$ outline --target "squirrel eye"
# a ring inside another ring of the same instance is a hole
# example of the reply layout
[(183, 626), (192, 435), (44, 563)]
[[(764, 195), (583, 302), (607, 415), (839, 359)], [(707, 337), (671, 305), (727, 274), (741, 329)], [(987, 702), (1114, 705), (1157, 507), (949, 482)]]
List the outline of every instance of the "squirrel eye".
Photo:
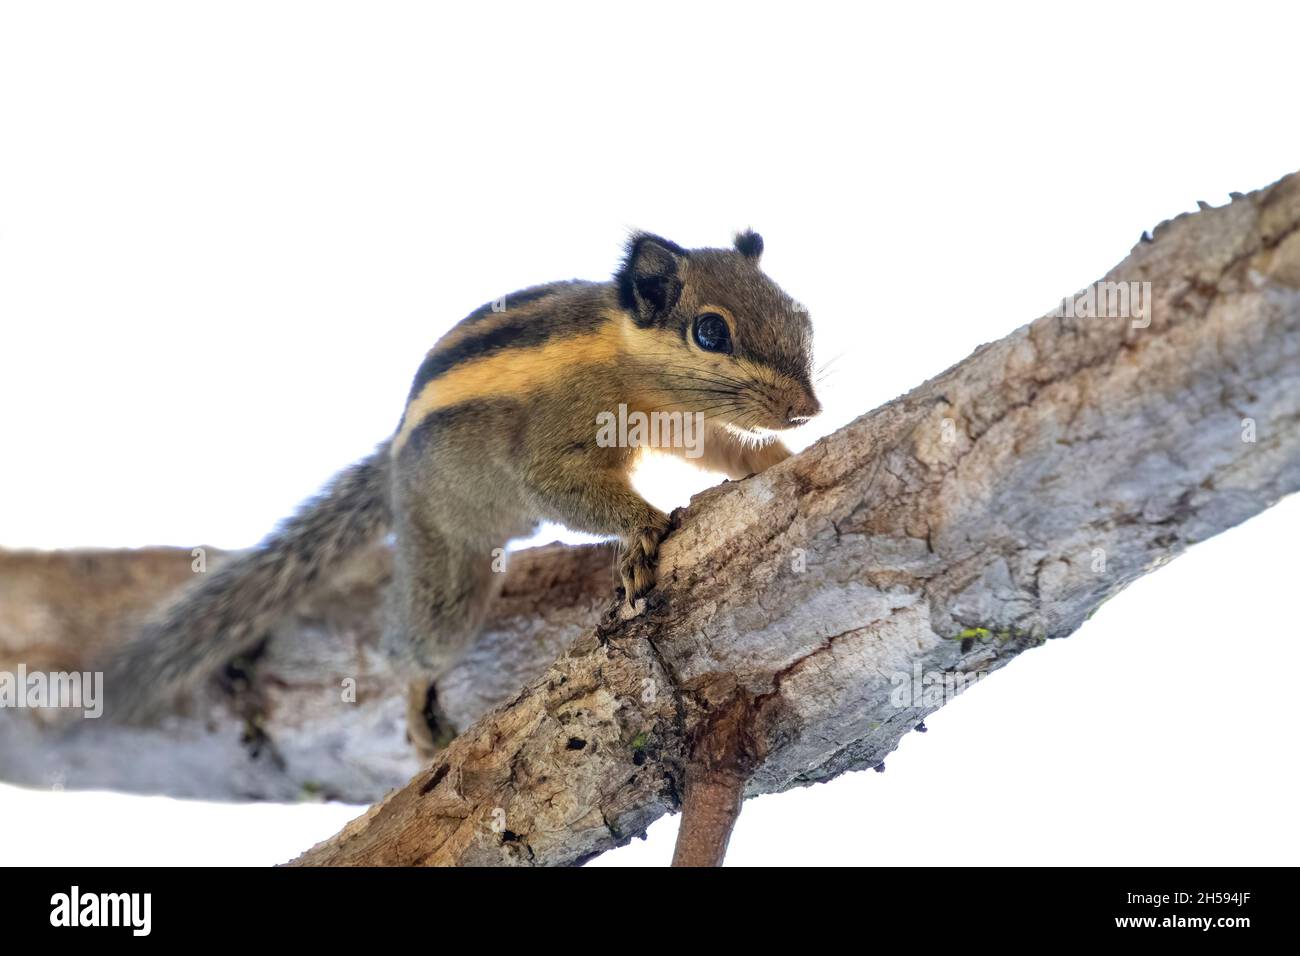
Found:
[(731, 341), (729, 328), (723, 318), (715, 313), (703, 313), (696, 318), (694, 324), (694, 337), (697, 344), (705, 351), (731, 353)]

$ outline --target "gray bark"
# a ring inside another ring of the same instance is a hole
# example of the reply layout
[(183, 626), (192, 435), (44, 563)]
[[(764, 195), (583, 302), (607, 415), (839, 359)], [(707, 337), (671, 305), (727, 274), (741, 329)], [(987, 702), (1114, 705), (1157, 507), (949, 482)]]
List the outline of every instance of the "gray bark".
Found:
[[(1151, 301), (1137, 319), (1044, 316), (760, 476), (697, 495), (661, 551), (661, 585), (642, 614), (627, 620), (610, 611), (610, 557), (602, 548), (551, 548), (515, 556), (505, 595), (485, 635), (444, 693), (444, 704), (467, 729), (429, 768), (419, 771), (402, 734), (399, 682), (376, 653), (375, 609), (387, 555), (368, 555), (343, 586), (283, 624), (254, 663), (268, 717), (240, 744), (241, 722), (216, 693), (160, 727), (131, 732), (86, 721), (45, 729), (28, 713), (0, 713), (0, 778), (21, 783), (108, 787), (214, 798), (294, 799), (308, 793), (368, 802), (405, 783), (336, 837), (303, 855), (302, 863), (564, 864), (579, 861), (630, 838), (663, 813), (677, 810), (700, 732), (721, 714), (739, 715), (748, 741), (747, 795), (784, 790), (875, 765), (944, 698), (939, 688), (992, 672), (1029, 647), (1072, 633), (1104, 600), (1188, 547), (1265, 509), (1300, 484), (1300, 179), (1290, 176), (1266, 190), (1163, 224), (1104, 280), (1151, 282)], [(76, 666), (90, 648), (118, 639), (137, 611), (188, 574), (189, 552), (0, 557), (0, 667)], [(360, 682), (357, 703), (342, 703), (338, 686), (349, 675)]]

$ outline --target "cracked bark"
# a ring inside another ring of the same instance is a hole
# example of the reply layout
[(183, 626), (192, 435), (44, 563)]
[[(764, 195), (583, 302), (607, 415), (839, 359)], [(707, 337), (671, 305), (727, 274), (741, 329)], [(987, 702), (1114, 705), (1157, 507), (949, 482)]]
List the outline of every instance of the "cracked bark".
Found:
[[(572, 864), (626, 841), (691, 797), (700, 774), (723, 788), (709, 803), (724, 810), (741, 777), (745, 796), (779, 791), (877, 765), (943, 698), (935, 679), (955, 683), (994, 671), (1025, 649), (1071, 633), (1109, 596), (1198, 542), (1263, 510), (1300, 485), (1300, 179), (1289, 177), (1265, 190), (1162, 225), (1104, 280), (1151, 282), (1152, 302), (1144, 329), (1125, 319), (1040, 318), (755, 479), (718, 486), (695, 498), (662, 549), (660, 586), (642, 616), (626, 621), (607, 611), (614, 578), (605, 548), (548, 548), (516, 556), (492, 623), (440, 697), (451, 716), (467, 728), (429, 768), (419, 769), (401, 734), (399, 682), (375, 652), (375, 604), (387, 570), (384, 551), (365, 556), (338, 587), (279, 626), (251, 667), (267, 716), (257, 727), (243, 727), (216, 689), (158, 727), (43, 726), (28, 713), (0, 711), (0, 778), (21, 783), (108, 787), (214, 798), (294, 799), (309, 793), (368, 803), (395, 789), (338, 835), (303, 854), (297, 864)], [(120, 638), (132, 615), (191, 574), (189, 551), (0, 556), (0, 668), (75, 668), (89, 649)], [(711, 733), (743, 713), (743, 763), (708, 777)], [(356, 680), (356, 702), (340, 699), (346, 678)]]

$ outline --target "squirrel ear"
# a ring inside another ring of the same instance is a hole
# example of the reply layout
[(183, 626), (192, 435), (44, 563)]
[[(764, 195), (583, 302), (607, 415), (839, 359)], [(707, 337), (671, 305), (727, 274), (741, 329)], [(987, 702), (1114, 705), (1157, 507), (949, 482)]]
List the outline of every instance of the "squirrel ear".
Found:
[(628, 241), (624, 262), (617, 276), (621, 305), (632, 312), (638, 324), (644, 326), (652, 324), (664, 318), (675, 306), (682, 288), (682, 270), (689, 252), (670, 241), (648, 233), (634, 233)]
[(764, 242), (760, 234), (751, 229), (747, 229), (736, 234), (734, 244), (736, 250), (748, 258), (757, 260), (761, 257), (764, 247)]

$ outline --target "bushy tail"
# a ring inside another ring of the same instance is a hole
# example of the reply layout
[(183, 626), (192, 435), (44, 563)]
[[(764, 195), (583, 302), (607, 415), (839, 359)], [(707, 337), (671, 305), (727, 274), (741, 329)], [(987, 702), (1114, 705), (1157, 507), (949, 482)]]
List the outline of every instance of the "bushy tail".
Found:
[(112, 717), (123, 720), (141, 719), (164, 710), (177, 696), (218, 671), (233, 658), (252, 647), (312, 589), (389, 529), (391, 522), (389, 495), (389, 445), (385, 442), (375, 453), (338, 474), (320, 495), (303, 506), (255, 549), (236, 557), (206, 575), (161, 610), (106, 664), (106, 708)]

